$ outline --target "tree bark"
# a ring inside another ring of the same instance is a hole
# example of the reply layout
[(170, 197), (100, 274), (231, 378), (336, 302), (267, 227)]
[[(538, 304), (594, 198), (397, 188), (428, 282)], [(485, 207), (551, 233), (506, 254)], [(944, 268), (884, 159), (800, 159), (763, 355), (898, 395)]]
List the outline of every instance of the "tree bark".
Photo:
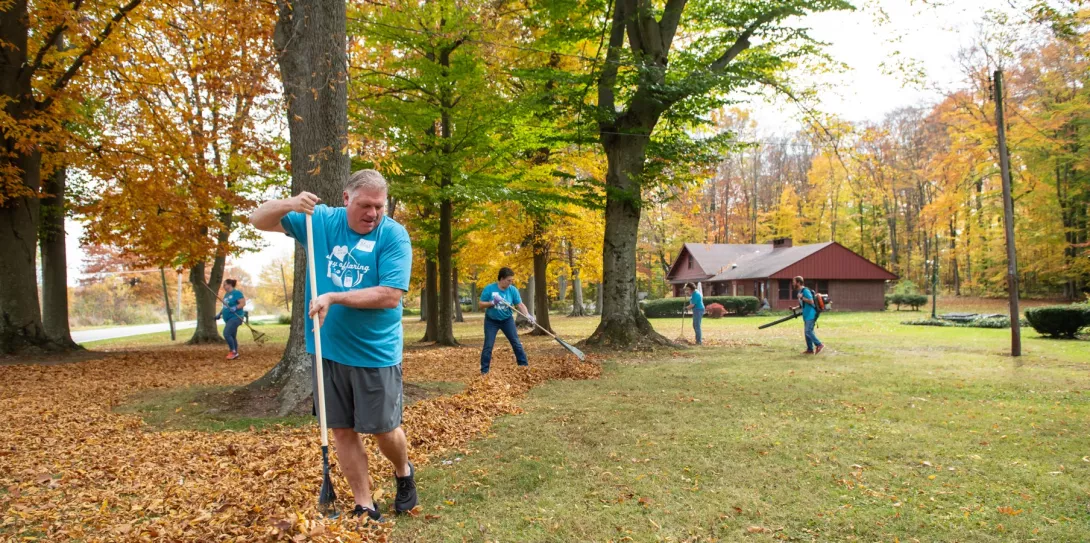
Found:
[(427, 287), (421, 289), (420, 300), (420, 322), (426, 322), (427, 318)]
[[(10, 354), (35, 350), (53, 351), (63, 349), (49, 340), (44, 327), (38, 295), (37, 274), (38, 228), (40, 204), (37, 194), (41, 185), (39, 151), (19, 149), (20, 142), (5, 131), (0, 152), (0, 171), (12, 168), (21, 173), (21, 188), (28, 194), (7, 200), (0, 208), (0, 251), (4, 256), (0, 261), (0, 338), (0, 353)], [(0, 94), (6, 114), (15, 119), (23, 119), (32, 114), (34, 108), (31, 76), (22, 74), (28, 61), (29, 12), (26, 0), (16, 0), (0, 12), (0, 42), (8, 46), (4, 53), (4, 60), (0, 65)]]
[(452, 235), (453, 203), (448, 199), (444, 199), (440, 205), (440, 229), (438, 250), (439, 254), (438, 265), (439, 276), (438, 301), (438, 327), (436, 341), (439, 345), (450, 346), (458, 346), (453, 334), (453, 308), (454, 298), (452, 290)]
[[(632, 137), (635, 130), (612, 130), (627, 135), (601, 134), (607, 157), (605, 228), (603, 251), (604, 300), (601, 322), (596, 330), (587, 340), (587, 344), (603, 347), (629, 349), (648, 344), (669, 345), (670, 341), (656, 332), (638, 307), (636, 291), (636, 251), (640, 216), (641, 194), (639, 178), (642, 173), (648, 138)], [(654, 126), (643, 128), (648, 134)]]
[(475, 313), (477, 310), (478, 297), (479, 295), (477, 291), (477, 278), (475, 274), (468, 286), (469, 290), (470, 304), (468, 305), (470, 313)]
[(72, 340), (69, 321), (69, 307), (68, 300), (66, 244), (64, 222), (66, 215), (66, 168), (60, 167), (44, 182), (43, 191), (48, 195), (40, 200), (40, 239), (42, 263), (42, 298), (43, 324), (47, 337), (55, 344), (67, 349), (82, 349)]
[[(277, 0), (278, 18), (274, 36), (285, 97), (291, 148), (292, 194), (307, 191), (314, 193), (329, 205), (340, 202), (344, 181), (350, 172), (350, 157), (341, 151), (347, 143), (347, 26), (345, 0)], [(278, 397), (280, 414), (287, 414), (309, 401), (312, 393), (312, 360), (305, 350), (306, 301), (306, 256), (300, 246), (296, 251), (291, 331), (287, 347), (279, 363), (251, 386), (280, 388)]]
[(438, 266), (436, 261), (434, 255), (426, 255), (425, 268), (425, 288), (424, 295), (427, 315), (425, 336), (420, 341), (427, 342), (434, 342), (438, 340), (439, 334), (439, 320), (440, 314), (439, 310), (438, 279)]
[(191, 345), (224, 343), (224, 339), (219, 333), (216, 317), (218, 310), (218, 301), (214, 293), (222, 282), (225, 257), (217, 257), (213, 262), (212, 269), (207, 283), (205, 279), (206, 262), (201, 262), (190, 268), (190, 282), (194, 292), (197, 324), (193, 334), (187, 343)]
[[(543, 239), (543, 229), (539, 223), (535, 223), (535, 232), (533, 245), (534, 291), (534, 315), (540, 327), (552, 332), (549, 310), (547, 271), (549, 247)], [(547, 335), (539, 328), (535, 327), (530, 335)]]
[(567, 255), (569, 266), (572, 271), (573, 305), (572, 311), (570, 312), (569, 317), (577, 317), (586, 316), (586, 310), (584, 305), (582, 284), (580, 276), (580, 270), (576, 263), (574, 249), (569, 241), (567, 244)]
[(592, 315), (599, 316), (602, 314), (603, 298), (603, 286), (601, 282), (595, 283), (596, 296), (596, 300), (595, 309)]
[(454, 295), (454, 322), (463, 323), (465, 322), (462, 310), (462, 305), (460, 301), (459, 290), (458, 268), (454, 267), (452, 271), (452, 287)]

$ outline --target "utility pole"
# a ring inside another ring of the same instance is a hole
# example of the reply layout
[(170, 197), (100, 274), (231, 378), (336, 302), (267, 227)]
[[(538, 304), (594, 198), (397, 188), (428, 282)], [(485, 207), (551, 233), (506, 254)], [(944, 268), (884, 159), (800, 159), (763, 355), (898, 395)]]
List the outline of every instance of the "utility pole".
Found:
[(933, 320), (937, 319), (936, 313), (937, 303), (938, 277), (939, 255), (938, 253), (939, 241), (937, 233), (934, 239), (934, 249), (932, 253), (933, 257), (932, 264), (932, 284), (931, 288), (932, 294), (932, 304), (931, 319)]
[(1002, 70), (998, 69), (994, 72), (994, 87), (996, 110), (996, 118), (1003, 194), (1006, 244), (1008, 262), (1007, 277), (1010, 303), (1011, 339), (1011, 353), (1013, 357), (1021, 357), (1019, 297), (1014, 229), (1014, 223), (1010, 165), (1006, 136), (1003, 100), (1003, 77)]

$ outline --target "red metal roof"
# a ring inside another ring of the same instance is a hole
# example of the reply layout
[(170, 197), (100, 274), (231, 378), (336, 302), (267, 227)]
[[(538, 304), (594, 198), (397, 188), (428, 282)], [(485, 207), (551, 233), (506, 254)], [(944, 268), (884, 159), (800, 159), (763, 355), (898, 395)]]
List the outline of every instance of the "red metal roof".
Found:
[[(726, 281), (750, 279), (780, 278), (787, 279), (797, 275), (817, 279), (867, 280), (896, 280), (896, 275), (835, 242), (824, 243), (773, 249), (771, 244), (763, 245), (735, 244), (685, 244), (675, 261), (668, 275), (669, 280), (702, 279), (709, 281)], [(695, 262), (692, 271), (683, 265), (690, 258)]]
[(792, 264), (771, 275), (770, 278), (787, 279), (800, 275), (806, 278), (821, 279), (876, 280), (897, 280), (898, 276), (841, 245), (834, 242), (814, 253)]

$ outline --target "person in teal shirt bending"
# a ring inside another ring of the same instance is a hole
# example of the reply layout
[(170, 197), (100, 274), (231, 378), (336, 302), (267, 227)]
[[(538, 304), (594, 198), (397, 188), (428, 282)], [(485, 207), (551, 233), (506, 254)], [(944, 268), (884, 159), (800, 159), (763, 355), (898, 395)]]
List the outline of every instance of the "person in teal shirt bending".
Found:
[(485, 339), (481, 355), (481, 374), (485, 376), (489, 372), (493, 349), (497, 333), (502, 331), (512, 346), (517, 365), (521, 367), (528, 367), (528, 359), (518, 336), (516, 324), (512, 308), (516, 307), (534, 323), (534, 320), (523, 303), (517, 288), (513, 284), (515, 274), (512, 269), (505, 267), (498, 272), (498, 281), (489, 285), (482, 290), (479, 307), (486, 310), (484, 322)]
[(686, 309), (692, 310), (693, 320), (693, 324), (697, 345), (702, 345), (702, 318), (705, 311), (705, 307), (702, 294), (692, 282), (685, 285), (685, 292), (690, 298), (690, 302)]
[(237, 330), (241, 325), (245, 316), (245, 296), (237, 287), (237, 279), (226, 279), (223, 284), (225, 293), (223, 297), (223, 307), (219, 315), (225, 322), (224, 335), (229, 347), (228, 360), (234, 360), (240, 357), (238, 350)]

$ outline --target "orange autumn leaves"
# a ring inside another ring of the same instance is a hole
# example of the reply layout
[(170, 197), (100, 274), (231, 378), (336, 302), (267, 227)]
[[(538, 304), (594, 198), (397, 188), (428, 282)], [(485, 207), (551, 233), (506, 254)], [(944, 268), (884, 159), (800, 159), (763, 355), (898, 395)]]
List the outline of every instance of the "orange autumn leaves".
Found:
[[(51, 541), (232, 540), (284, 539), (330, 541), (384, 540), (386, 533), (347, 519), (332, 521), (318, 518), (315, 506), (321, 471), (316, 426), (278, 427), (242, 432), (156, 431), (136, 416), (113, 411), (137, 392), (212, 385), (243, 386), (260, 376), (278, 360), (279, 348), (254, 349), (241, 363), (225, 363), (214, 348), (152, 350), (106, 355), (102, 359), (55, 366), (0, 366), (0, 435), (6, 437), (0, 448), (0, 535)], [(550, 343), (529, 340), (535, 363), (531, 372), (500, 367), (488, 382), (475, 377), (478, 352), (472, 349), (407, 350), (405, 364), (405, 381), (467, 380), (467, 388), (458, 394), (423, 400), (407, 407), (403, 417), (413, 462), (424, 467), (430, 459), (456, 449), (487, 430), (495, 416), (518, 412), (517, 398), (546, 379), (597, 377), (599, 366), (575, 362)], [(372, 476), (388, 502), (393, 492), (388, 462), (372, 462)], [(335, 484), (344, 509), (351, 492), (335, 467)]]

